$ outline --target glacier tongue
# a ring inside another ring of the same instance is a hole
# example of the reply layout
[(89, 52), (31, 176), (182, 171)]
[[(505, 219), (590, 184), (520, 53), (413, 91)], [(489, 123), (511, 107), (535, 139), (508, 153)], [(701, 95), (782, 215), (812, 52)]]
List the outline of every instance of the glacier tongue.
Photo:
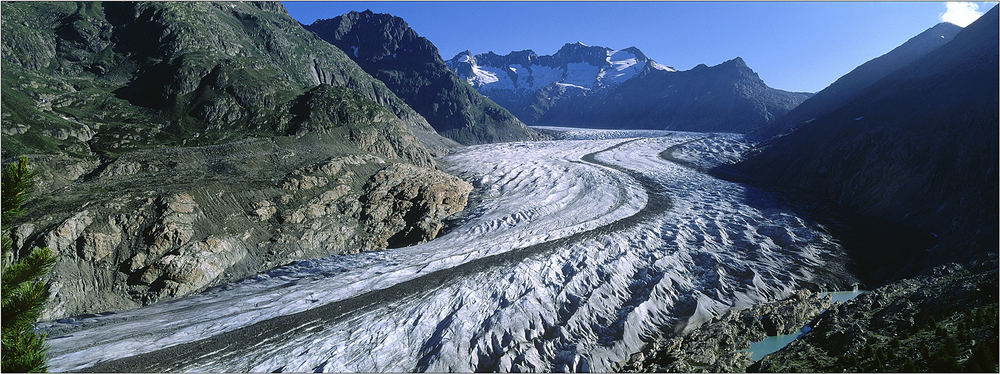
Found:
[(721, 152), (731, 158), (745, 146), (738, 137), (681, 133), (645, 138), (620, 139), (599, 130), (581, 130), (572, 135), (582, 140), (492, 144), (464, 148), (443, 159), (448, 171), (476, 184), (482, 201), (468, 212), (463, 222), (436, 240), (412, 247), (305, 261), (187, 298), (111, 315), (76, 319), (40, 326), (50, 334), (52, 371), (98, 369), (118, 359), (121, 368), (175, 371), (612, 371), (628, 356), (643, 349), (644, 341), (717, 315), (730, 308), (782, 297), (807, 284), (851, 284), (850, 276), (840, 272), (844, 257), (833, 238), (757, 190), (717, 179), (659, 157), (669, 147), (678, 158), (698, 160)]

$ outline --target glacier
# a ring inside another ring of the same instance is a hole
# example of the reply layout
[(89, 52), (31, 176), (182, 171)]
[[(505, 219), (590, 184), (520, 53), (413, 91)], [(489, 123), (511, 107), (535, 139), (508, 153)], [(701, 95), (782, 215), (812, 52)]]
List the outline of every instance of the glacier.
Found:
[(562, 129), (549, 127), (558, 140), (480, 145), (460, 148), (440, 160), (443, 168), (477, 186), (472, 205), (436, 240), (409, 247), (303, 261), (189, 297), (124, 312), (77, 317), (39, 324), (39, 329), (49, 335), (51, 371), (248, 371), (252, 372), (465, 371), (613, 371), (632, 354), (643, 350), (647, 340), (683, 331), (732, 308), (782, 298), (801, 288), (844, 289), (857, 281), (845, 268), (846, 256), (839, 244), (822, 226), (796, 214), (784, 200), (751, 187), (714, 178), (701, 170), (737, 158), (750, 146), (740, 135), (647, 131)]

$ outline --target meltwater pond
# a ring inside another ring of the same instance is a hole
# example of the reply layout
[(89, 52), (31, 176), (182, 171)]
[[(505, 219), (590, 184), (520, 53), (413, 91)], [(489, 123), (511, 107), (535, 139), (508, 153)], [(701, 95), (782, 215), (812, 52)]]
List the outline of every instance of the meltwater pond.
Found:
[[(762, 341), (750, 343), (749, 351), (753, 361), (758, 361), (767, 355), (776, 352), (802, 336), (812, 329), (807, 325), (800, 328), (796, 333), (765, 337)], [(833, 303), (844, 303), (868, 291), (855, 289), (851, 291), (845, 291), (823, 292), (819, 293), (823, 297), (830, 296)]]
[(481, 202), (470, 208), (465, 219), (437, 240), (410, 247), (306, 261), (196, 295), (117, 314), (65, 320), (40, 325), (49, 335), (52, 371), (318, 371), (615, 371), (627, 357), (644, 349), (647, 340), (676, 332), (733, 308), (782, 298), (803, 287), (844, 289), (858, 281), (844, 269), (845, 256), (837, 241), (816, 223), (798, 215), (780, 199), (749, 187), (713, 178), (698, 168), (735, 158), (746, 145), (737, 135), (683, 133), (574, 130), (571, 140), (492, 144), (460, 148), (441, 160), (447, 171), (475, 184)]
[(811, 330), (810, 326), (805, 326), (795, 333), (773, 336), (769, 336), (759, 342), (754, 342), (750, 343), (749, 351), (751, 354), (751, 360), (758, 361), (767, 355), (778, 351)]

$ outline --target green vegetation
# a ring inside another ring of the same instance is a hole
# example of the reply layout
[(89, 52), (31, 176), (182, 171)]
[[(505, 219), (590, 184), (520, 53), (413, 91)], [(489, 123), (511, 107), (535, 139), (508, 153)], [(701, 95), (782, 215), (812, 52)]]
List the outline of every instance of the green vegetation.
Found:
[(997, 303), (957, 313), (938, 322), (934, 317), (928, 317), (910, 329), (901, 331), (894, 336), (868, 345), (856, 356), (842, 355), (837, 359), (847, 367), (856, 367), (859, 371), (878, 372), (894, 371), (913, 372), (997, 372)]
[[(13, 243), (4, 233), (2, 237), (2, 275), (0, 275), (2, 291), (2, 370), (6, 372), (44, 372), (47, 368), (45, 353), (45, 335), (36, 335), (32, 329), (49, 295), (48, 285), (38, 279), (47, 274), (55, 263), (55, 256), (46, 248), (33, 248), (25, 255), (21, 255), (13, 247)], [(27, 168), (27, 159), (22, 157), (4, 169), (2, 177), (2, 215), (5, 234), (11, 220), (24, 215), (22, 206), (32, 188), (32, 180), (34, 173)]]
[[(316, 38), (285, 13), (280, 5), (241, 3), (13, 3), (5, 5), (2, 23), (3, 33), (2, 122), (5, 160), (19, 154), (58, 154), (78, 158), (114, 159), (127, 152), (163, 146), (205, 146), (246, 138), (294, 135), (300, 128), (328, 130), (338, 127), (384, 127), (399, 120), (418, 126), (421, 119), (383, 84), (368, 75), (338, 49)], [(360, 107), (380, 107), (355, 114), (334, 116), (301, 112), (304, 108), (323, 111), (302, 103), (314, 99), (314, 88), (323, 83), (344, 90), (328, 97), (340, 111)]]

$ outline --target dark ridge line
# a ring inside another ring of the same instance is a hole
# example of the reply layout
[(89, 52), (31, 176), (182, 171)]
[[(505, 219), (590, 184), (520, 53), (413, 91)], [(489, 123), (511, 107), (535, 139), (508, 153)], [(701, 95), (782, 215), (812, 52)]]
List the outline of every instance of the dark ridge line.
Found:
[(249, 357), (250, 350), (267, 340), (283, 336), (294, 336), (296, 333), (341, 320), (356, 312), (364, 311), (390, 300), (397, 300), (441, 287), (461, 276), (485, 271), (491, 268), (515, 264), (530, 257), (548, 254), (556, 249), (581, 241), (625, 229), (670, 209), (672, 204), (666, 190), (656, 181), (638, 172), (597, 160), (596, 154), (609, 151), (643, 138), (624, 141), (599, 151), (582, 156), (580, 160), (626, 173), (637, 180), (647, 193), (647, 204), (634, 214), (598, 227), (555, 240), (520, 248), (470, 261), (450, 268), (440, 270), (381, 289), (374, 290), (315, 308), (287, 315), (279, 316), (198, 340), (169, 346), (150, 352), (98, 363), (74, 372), (160, 372), (181, 371), (187, 365), (211, 357)]

